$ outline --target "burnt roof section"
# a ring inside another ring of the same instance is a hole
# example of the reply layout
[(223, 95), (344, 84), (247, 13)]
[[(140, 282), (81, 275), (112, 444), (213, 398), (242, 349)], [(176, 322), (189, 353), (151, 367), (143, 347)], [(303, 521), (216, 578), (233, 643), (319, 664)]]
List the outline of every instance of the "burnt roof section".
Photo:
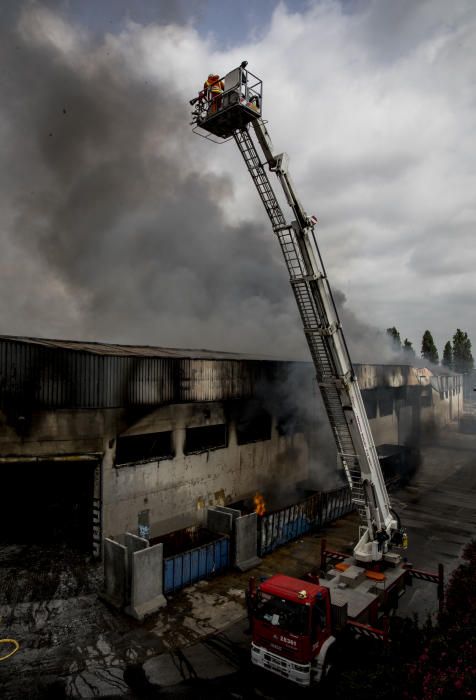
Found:
[(0, 341), (12, 341), (18, 343), (22, 343), (54, 349), (70, 350), (80, 352), (84, 352), (102, 356), (166, 358), (175, 359), (195, 359), (253, 361), (297, 361), (289, 358), (281, 358), (276, 356), (255, 354), (237, 353), (204, 349), (171, 348), (141, 345), (130, 345), (98, 342), (92, 341), (82, 341), (44, 338), (0, 335)]
[[(282, 383), (287, 375), (301, 389), (312, 387), (313, 366), (311, 362), (298, 362), (278, 360), (271, 357), (199, 350), (177, 349), (7, 336), (0, 336), (0, 408), (10, 415), (23, 417), (36, 408), (108, 408), (157, 406), (167, 403), (207, 401), (224, 401), (262, 396), (263, 388), (275, 383)], [(450, 379), (460, 383), (461, 377), (435, 377), (427, 370), (398, 365), (355, 366), (361, 389), (394, 388), (410, 385), (427, 385), (442, 380), (434, 388), (447, 392)]]
[[(295, 363), (251, 358), (244, 355), (158, 348), (6, 336), (0, 336), (0, 406), (11, 413), (22, 415), (36, 408), (112, 408), (142, 406), (156, 406), (173, 402), (220, 401), (253, 397), (261, 386), (273, 381), (277, 372), (282, 372)], [(311, 364), (300, 363), (304, 371), (309, 371)]]

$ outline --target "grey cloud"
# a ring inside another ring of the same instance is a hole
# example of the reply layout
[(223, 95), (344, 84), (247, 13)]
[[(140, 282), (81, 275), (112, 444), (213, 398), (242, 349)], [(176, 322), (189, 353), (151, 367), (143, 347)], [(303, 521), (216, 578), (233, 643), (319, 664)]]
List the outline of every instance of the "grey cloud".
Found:
[(399, 177), (403, 176), (419, 161), (409, 145), (407, 152), (398, 151), (391, 155), (387, 153), (376, 151), (358, 159), (347, 157), (340, 161), (336, 158), (319, 161), (319, 173), (315, 174), (315, 165), (310, 164), (305, 177), (313, 177), (317, 190), (323, 195), (332, 194), (337, 188), (341, 190), (354, 187), (362, 182), (379, 185), (393, 182)]
[[(435, 225), (423, 231), (413, 249), (409, 264), (415, 271), (424, 275), (459, 275), (465, 273), (471, 274), (476, 268), (476, 251), (474, 245), (474, 224), (471, 220), (464, 224), (446, 221)], [(453, 241), (457, 241), (456, 246)]]
[(445, 0), (400, 0), (396, 3), (392, 0), (369, 0), (364, 2), (358, 1), (355, 9), (364, 19), (354, 25), (361, 41), (366, 44), (369, 54), (380, 62), (392, 62), (411, 51), (422, 42), (441, 34), (442, 29), (449, 30), (472, 15), (474, 8), (472, 0), (462, 0), (457, 3), (449, 3)]
[[(189, 22), (192, 15), (199, 16), (205, 9), (208, 0), (162, 0), (158, 1), (144, 0), (93, 0), (41, 0), (40, 5), (61, 14), (70, 20), (94, 26), (96, 31), (113, 31), (120, 27), (128, 20), (142, 24), (156, 22), (182, 24)], [(37, 4), (37, 0), (2, 0), (1, 7), (1, 20), (3, 24), (12, 23), (25, 6)]]
[[(51, 44), (36, 43), (22, 33), (6, 32), (2, 36), (3, 97), (0, 114), (6, 125), (3, 177), (2, 277), (9, 303), (2, 305), (4, 333), (96, 339), (103, 341), (211, 347), (307, 358), (306, 348), (284, 266), (276, 253), (276, 243), (263, 219), (232, 226), (226, 223), (218, 201), (232, 190), (233, 182), (203, 172), (181, 145), (188, 131), (188, 107), (166, 83), (152, 84), (138, 78), (119, 51), (87, 38), (67, 57)], [(378, 360), (378, 333), (362, 325), (345, 306), (345, 296), (336, 294), (356, 355), (355, 360)], [(24, 10), (23, 23), (29, 24), (31, 7)], [(369, 340), (374, 349), (374, 358), (369, 357)]]
[[(134, 78), (118, 54), (104, 57), (87, 72), (79, 61), (67, 61), (55, 48), (33, 45), (18, 35), (2, 42), (2, 62), (6, 69), (2, 115), (9, 127), (9, 145), (4, 152), (3, 201), (14, 210), (14, 228), (3, 227), (4, 262), (8, 267), (10, 306), (3, 311), (4, 332), (51, 334), (52, 327), (42, 304), (56, 301), (53, 280), (59, 280), (67, 291), (56, 313), (68, 316), (75, 309), (77, 316), (54, 326), (69, 336), (167, 344), (206, 345), (268, 351), (279, 334), (284, 335), (283, 351), (290, 352), (301, 344), (289, 299), (284, 270), (270, 258), (267, 241), (260, 227), (250, 222), (234, 230), (226, 225), (217, 202), (225, 184), (216, 177), (199, 173), (193, 164), (146, 148), (152, 136), (154, 143), (180, 139), (188, 130), (188, 108), (165, 86), (149, 85)], [(86, 43), (82, 51), (92, 53), (97, 47)], [(22, 265), (19, 252), (28, 262)], [(28, 279), (21, 275), (28, 268)]]

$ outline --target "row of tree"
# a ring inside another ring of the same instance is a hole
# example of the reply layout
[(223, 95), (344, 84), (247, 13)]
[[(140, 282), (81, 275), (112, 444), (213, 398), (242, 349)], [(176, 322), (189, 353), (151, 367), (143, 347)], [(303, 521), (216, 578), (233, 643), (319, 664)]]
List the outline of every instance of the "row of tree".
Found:
[[(442, 365), (459, 373), (466, 373), (471, 371), (474, 366), (474, 362), (471, 350), (472, 345), (467, 333), (458, 328), (453, 336), (452, 343), (449, 339), (444, 347), (441, 363)], [(400, 334), (396, 327), (387, 328), (387, 333), (393, 350), (397, 352), (402, 352), (410, 360), (417, 357), (411, 341), (406, 337), (402, 343)], [(426, 360), (434, 364), (439, 364), (439, 355), (431, 333), (428, 329), (423, 333), (421, 348), (421, 357)]]

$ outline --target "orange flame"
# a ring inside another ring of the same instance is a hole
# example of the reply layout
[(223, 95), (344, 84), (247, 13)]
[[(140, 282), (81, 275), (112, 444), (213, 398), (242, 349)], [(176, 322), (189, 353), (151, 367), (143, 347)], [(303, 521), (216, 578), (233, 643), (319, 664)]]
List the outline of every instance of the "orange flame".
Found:
[(256, 492), (256, 493), (253, 500), (254, 500), (255, 512), (256, 512), (258, 516), (263, 516), (266, 512), (266, 506), (264, 497), (260, 492)]

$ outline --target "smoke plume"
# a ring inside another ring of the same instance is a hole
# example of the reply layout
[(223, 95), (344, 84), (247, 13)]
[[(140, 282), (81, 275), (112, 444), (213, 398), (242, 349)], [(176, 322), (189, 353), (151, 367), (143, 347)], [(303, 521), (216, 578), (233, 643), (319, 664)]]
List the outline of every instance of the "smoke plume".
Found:
[[(200, 347), (307, 358), (306, 348), (286, 273), (265, 219), (242, 221), (234, 226), (224, 214), (224, 204), (233, 198), (233, 182), (208, 170), (190, 132), (188, 106), (173, 77), (147, 68), (142, 49), (140, 28), (133, 26), (119, 36), (92, 37), (38, 3), (28, 3), (2, 32), (3, 96), (0, 115), (0, 134), (3, 150), (1, 209), (1, 309), (3, 333), (173, 346)], [(364, 326), (345, 306), (345, 296), (337, 292), (336, 296), (356, 360), (379, 361), (385, 344), (374, 330)], [(250, 182), (250, 197), (256, 197)]]

